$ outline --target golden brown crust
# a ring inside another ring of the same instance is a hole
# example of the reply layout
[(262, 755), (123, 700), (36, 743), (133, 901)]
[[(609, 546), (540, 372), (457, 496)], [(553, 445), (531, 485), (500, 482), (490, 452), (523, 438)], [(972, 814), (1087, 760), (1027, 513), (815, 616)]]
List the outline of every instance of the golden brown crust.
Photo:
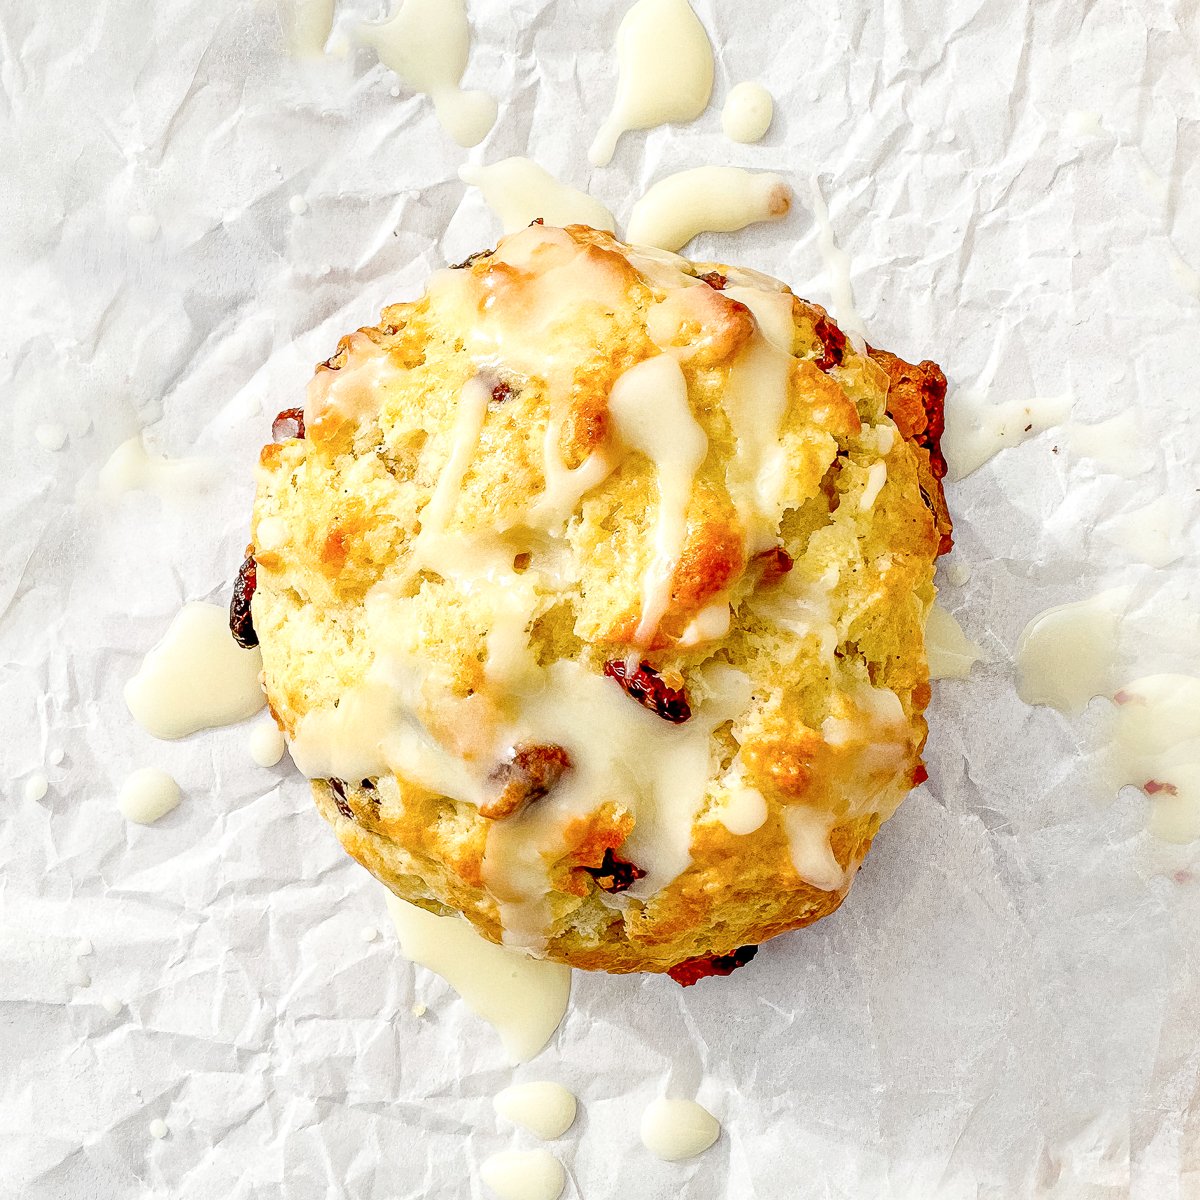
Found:
[(889, 352), (868, 347), (871, 358), (883, 366), (889, 375), (888, 412), (903, 437), (919, 449), (919, 455), (922, 493), (934, 514), (939, 534), (939, 555), (949, 553), (953, 546), (952, 523), (945, 499), (942, 481), (948, 469), (939, 444), (944, 430), (944, 414), (947, 380), (939, 365), (929, 360), (914, 365)]
[[(939, 370), (881, 353), (857, 354), (823, 310), (731, 267), (715, 266), (709, 284), (676, 291), (656, 280), (660, 267), (594, 230), (548, 231), (527, 262), (482, 255), (413, 303), (389, 306), (380, 325), (350, 334), (317, 373), (306, 414), (308, 436), (263, 448), (254, 518), (260, 581), (254, 605), (270, 706), (301, 762), (314, 715), (334, 713), (386, 669), (386, 690), (364, 696), (365, 720), (402, 698), (435, 744), (496, 778), (495, 740), (526, 701), (496, 684), (498, 628), (514, 628), (524, 671), (563, 665), (616, 689), (611, 664), (636, 651), (652, 669), (649, 686), (677, 690), (703, 715), (719, 668), (744, 678), (749, 699), (710, 735), (711, 770), (690, 826), (690, 862), (656, 891), (644, 893), (628, 848), (639, 837), (639, 803), (617, 783), (567, 820), (542, 856), (549, 908), (545, 953), (585, 969), (662, 971), (688, 958), (725, 953), (815, 920), (838, 907), (873, 836), (919, 770), (929, 690), (922, 640), (935, 556), (951, 534), (938, 472)], [(580, 764), (554, 743), (536, 738), (541, 751), (475, 803), (453, 798), (406, 769), (355, 769), (371, 778), (313, 779), (316, 804), (351, 854), (400, 896), (435, 911), (463, 911), (488, 938), (501, 939), (506, 917), (487, 859), (495, 831), (538, 811)], [(621, 445), (608, 400), (616, 383), (634, 367), (666, 352), (676, 356), (706, 449), (694, 477), (662, 617), (647, 642), (635, 647), (653, 549), (661, 468)], [(777, 439), (751, 456), (732, 393), (761, 326), (750, 304), (771, 311), (779, 297), (792, 326)], [(535, 512), (551, 485), (548, 445), (566, 472), (605, 460), (606, 467), (555, 524)], [(419, 563), (415, 548), (452, 459), (462, 472), (444, 522), (455, 552)], [(489, 394), (473, 450), (459, 456), (463, 389), (484, 386)], [(534, 325), (536, 352), (472, 351), (472, 331), (485, 325), (504, 347)], [(481, 546), (499, 592), (455, 575)], [(515, 593), (530, 604), (524, 627), (505, 615)], [(587, 279), (588, 302), (570, 302), (573, 271)], [(702, 268), (673, 260), (660, 270), (706, 277)], [(765, 517), (754, 508), (765, 489), (777, 507)]]

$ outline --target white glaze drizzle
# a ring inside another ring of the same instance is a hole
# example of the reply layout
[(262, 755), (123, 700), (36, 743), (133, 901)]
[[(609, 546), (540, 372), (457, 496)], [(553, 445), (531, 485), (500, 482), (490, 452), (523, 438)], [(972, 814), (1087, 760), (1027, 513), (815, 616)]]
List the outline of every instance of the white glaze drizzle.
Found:
[(829, 279), (832, 299), (831, 310), (837, 323), (860, 354), (865, 352), (865, 327), (855, 305), (851, 277), (851, 261), (849, 256), (837, 243), (828, 208), (817, 175), (810, 176), (810, 200), (813, 216), (817, 227), (818, 245)]
[(112, 498), (133, 490), (146, 490), (167, 498), (174, 498), (204, 490), (214, 482), (216, 475), (213, 465), (201, 459), (191, 458), (169, 459), (151, 452), (146, 447), (141, 434), (129, 439), (116, 448), (101, 470), (98, 482), (102, 494)]
[(37, 425), (34, 430), (34, 437), (40, 447), (49, 451), (58, 451), (63, 449), (68, 439), (67, 431), (61, 424), (54, 422), (48, 422)]
[(560, 1084), (548, 1081), (533, 1081), (513, 1084), (496, 1095), (493, 1102), (495, 1110), (499, 1116), (527, 1130), (542, 1140), (553, 1140), (562, 1136), (575, 1121), (577, 1110), (576, 1097)]
[(1118, 644), (1119, 623), (1126, 597), (1125, 591), (1112, 590), (1088, 599), (1053, 607), (1038, 614), (1028, 622), (1019, 639), (1016, 655), (1018, 696), (1028, 705), (1048, 705), (1064, 713), (1080, 713), (1092, 697), (1106, 694), (1111, 689)]
[(658, 1158), (668, 1161), (678, 1161), (693, 1157), (708, 1149), (720, 1137), (721, 1125), (708, 1110), (692, 1100), (659, 1098), (646, 1107), (641, 1120), (640, 1135), (644, 1146)]
[(386, 901), (405, 956), (443, 977), (473, 1012), (496, 1030), (512, 1063), (525, 1062), (536, 1056), (553, 1036), (566, 1011), (570, 991), (571, 971), (562, 964), (532, 958), (485, 940), (466, 919), (455, 916), (439, 917), (389, 894)]
[(757, 82), (745, 81), (731, 89), (722, 111), (722, 127), (725, 134), (732, 141), (745, 144), (758, 142), (767, 132), (773, 119), (774, 101), (769, 91)]
[(1109, 774), (1113, 788), (1130, 785), (1143, 789), (1151, 799), (1150, 832), (1168, 842), (1185, 843), (1200, 838), (1200, 679), (1179, 674), (1159, 674), (1136, 679), (1115, 691), (1115, 725), (1108, 757)]
[(1176, 561), (1184, 552), (1183, 517), (1180, 504), (1171, 497), (1163, 496), (1142, 507), (1115, 516), (1100, 525), (1101, 532), (1114, 544), (1126, 551), (1131, 557), (1152, 567), (1161, 569)]
[(779, 438), (791, 398), (791, 380), (796, 364), (790, 353), (792, 322), (792, 298), (789, 294), (733, 285), (722, 293), (729, 299), (747, 306), (756, 322), (755, 333), (730, 370), (723, 400), (737, 444), (737, 453), (727, 470), (727, 481), (747, 537), (747, 552), (752, 555), (776, 544), (779, 523), (785, 506), (788, 463)]
[(761, 792), (746, 782), (743, 765), (739, 757), (722, 780), (719, 798), (709, 810), (709, 815), (720, 822), (731, 833), (741, 836), (754, 832), (764, 824), (768, 815), (767, 803)]
[(560, 1162), (545, 1149), (525, 1150), (510, 1149), (498, 1152), (485, 1159), (480, 1168), (480, 1177), (484, 1183), (499, 1200), (559, 1200), (566, 1183), (565, 1171)]
[(128, 776), (120, 789), (117, 800), (118, 809), (126, 819), (136, 824), (153, 824), (180, 804), (181, 794), (179, 786), (172, 776), (156, 768), (141, 768)]
[(1070, 109), (1065, 117), (1062, 128), (1069, 135), (1080, 140), (1088, 140), (1104, 136), (1105, 132), (1102, 123), (1101, 115), (1095, 111), (1080, 109)]
[(334, 0), (278, 0), (278, 6), (289, 50), (297, 58), (318, 58), (322, 56), (331, 32), (334, 18)]
[(1110, 419), (1090, 424), (1071, 421), (1066, 428), (1068, 446), (1074, 455), (1095, 462), (1103, 471), (1129, 478), (1142, 474), (1154, 464), (1154, 454), (1141, 434), (1136, 412), (1127, 410)]
[(714, 70), (712, 48), (703, 26), (686, 0), (639, 0), (627, 12), (618, 29), (616, 46), (619, 68), (617, 90), (611, 113), (597, 134), (588, 154), (592, 164), (602, 167), (611, 161), (619, 138), (626, 131), (651, 128), (669, 122), (691, 122), (706, 109), (711, 93)]
[(260, 722), (251, 729), (248, 740), (248, 747), (251, 759), (258, 765), (265, 768), (273, 767), (281, 761), (286, 749), (284, 735), (272, 719)]
[(23, 791), (24, 798), (27, 802), (34, 803), (41, 801), (47, 794), (49, 787), (49, 782), (45, 773), (41, 771), (35, 771), (27, 778)]
[(800, 879), (821, 891), (836, 891), (845, 886), (848, 880), (846, 871), (841, 867), (833, 853), (830, 838), (835, 822), (834, 813), (801, 805), (793, 805), (783, 809), (783, 823), (788, 839), (793, 866)]
[(955, 617), (938, 604), (934, 604), (928, 613), (925, 630), (925, 644), (930, 680), (967, 678), (974, 663), (982, 657), (981, 649), (968, 638)]
[(712, 731), (741, 712), (750, 699), (750, 680), (740, 672), (714, 664), (697, 677), (695, 692), (709, 695), (684, 725), (673, 725), (631, 701), (615, 682), (568, 661), (559, 661), (545, 670), (543, 689), (523, 699), (508, 742), (559, 745), (571, 756), (572, 768), (549, 795), (520, 814), (491, 824), (483, 861), (484, 881), (499, 904), (506, 943), (535, 951), (543, 947), (551, 915), (547, 890), (546, 849), (562, 845), (565, 827), (608, 801), (633, 811), (636, 823), (622, 851), (647, 873), (624, 894), (647, 899), (676, 877), (689, 864), (692, 825), (703, 803), (713, 764)]
[(439, 474), (433, 494), (420, 514), (420, 530), (412, 545), (407, 571), (409, 576), (427, 567), (452, 577), (461, 564), (461, 553), (455, 554), (455, 542), (446, 538), (446, 527), (460, 494), (464, 478), (476, 453), (492, 391), (477, 375), (466, 383), (460, 395), (455, 422), (451, 436), (451, 448), (449, 457)]
[(941, 446), (947, 460), (949, 481), (956, 481), (968, 476), (1005, 448), (1018, 445), (1041, 432), (1064, 421), (1070, 412), (1071, 400), (1069, 396), (1045, 397), (989, 404), (976, 395), (960, 391), (953, 394), (945, 410), (945, 431), (941, 440)]
[(355, 30), (361, 42), (375, 49), (381, 62), (398, 75), (406, 87), (428, 95), (446, 132), (461, 146), (472, 147), (479, 143), (494, 125), (497, 113), (496, 101), (483, 91), (463, 90), (459, 84), (468, 62), (470, 33), (465, 0), (403, 0), (399, 8), (384, 22), (359, 22)]
[(488, 205), (498, 216), (506, 233), (523, 228), (539, 217), (552, 226), (582, 224), (611, 232), (615, 229), (615, 219), (607, 208), (584, 192), (562, 184), (541, 166), (524, 157), (510, 157), (489, 165), (468, 164), (459, 169), (459, 176), (466, 183), (479, 189)]
[(705, 166), (677, 172), (658, 181), (633, 205), (627, 228), (628, 241), (676, 252), (701, 232), (732, 232), (755, 223), (781, 219), (790, 209), (792, 193), (785, 180), (779, 175), (726, 166)]
[(858, 506), (861, 511), (870, 511), (874, 505), (887, 480), (887, 467), (885, 461), (877, 460), (868, 468), (867, 479), (863, 492), (859, 496)]
[(609, 409), (616, 434), (626, 447), (644, 455), (655, 465), (658, 494), (658, 508), (654, 537), (654, 558), (643, 579), (641, 616), (633, 640), (638, 646), (650, 645), (670, 601), (671, 580), (683, 546), (687, 528), (687, 511), (695, 475), (707, 452), (707, 436), (690, 412), (686, 379), (676, 359), (664, 354), (641, 361), (618, 378), (609, 397)]
[(137, 673), (125, 684), (124, 697), (128, 708), (140, 725), (155, 737), (173, 740), (204, 729), (232, 724), (255, 714), (266, 704), (260, 683), (261, 655), (258, 649), (246, 650), (238, 646), (230, 636), (227, 610), (213, 604), (190, 602), (175, 617), (162, 640), (149, 651)]

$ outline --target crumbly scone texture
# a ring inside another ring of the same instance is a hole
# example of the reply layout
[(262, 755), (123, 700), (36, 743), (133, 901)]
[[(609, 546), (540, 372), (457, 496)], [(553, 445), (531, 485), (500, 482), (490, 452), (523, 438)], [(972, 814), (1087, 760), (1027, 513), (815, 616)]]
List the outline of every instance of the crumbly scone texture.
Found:
[[(350, 854), (401, 898), (436, 912), (465, 914), (483, 934), (582, 968), (661, 972), (686, 959), (723, 954), (817, 920), (839, 906), (879, 827), (920, 777), (929, 684), (923, 640), (937, 554), (950, 546), (937, 440), (945, 381), (937, 367), (850, 345), (824, 311), (757, 273), (627, 247), (604, 232), (533, 228), (435, 278), (424, 297), (385, 308), (379, 324), (347, 336), (310, 385), (303, 435), (263, 447), (251, 535), (258, 582), (252, 605), (270, 707), (312, 783), (316, 803)], [(657, 391), (631, 392), (619, 419), (612, 398), (622, 376), (660, 356), (671, 356), (686, 385), (686, 408), (667, 438), (635, 429), (637, 404), (655, 406)], [(685, 696), (693, 717), (674, 724), (644, 706), (614, 676), (645, 663), (651, 688)], [(615, 716), (548, 738), (581, 694), (600, 697)], [(647, 619), (647, 595), (665, 546), (672, 551), (656, 619)], [(669, 481), (687, 483), (678, 538), (668, 540)], [(658, 768), (675, 753), (680, 739), (678, 787)], [(700, 448), (684, 469), (672, 457), (683, 442)]]

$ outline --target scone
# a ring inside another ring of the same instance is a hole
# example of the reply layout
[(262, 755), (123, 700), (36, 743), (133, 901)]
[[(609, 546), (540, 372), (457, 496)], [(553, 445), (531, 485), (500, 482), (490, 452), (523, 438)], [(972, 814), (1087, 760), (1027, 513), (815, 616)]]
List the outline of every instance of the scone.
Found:
[(950, 544), (937, 443), (945, 381), (938, 368), (851, 346), (825, 313), (765, 275), (631, 246), (590, 228), (534, 225), (463, 264), (434, 274), (424, 297), (385, 309), (380, 325), (348, 335), (310, 383), (305, 408), (282, 412), (260, 460), (250, 554), (235, 596), (235, 633), (261, 643), (266, 696), (321, 809), (348, 851), (400, 897), (438, 913), (462, 912), (486, 937), (579, 967), (619, 972), (672, 970), (682, 981), (739, 965), (762, 940), (830, 914), (842, 901), (875, 833), (920, 777), (929, 686), (923, 638), (936, 556)]

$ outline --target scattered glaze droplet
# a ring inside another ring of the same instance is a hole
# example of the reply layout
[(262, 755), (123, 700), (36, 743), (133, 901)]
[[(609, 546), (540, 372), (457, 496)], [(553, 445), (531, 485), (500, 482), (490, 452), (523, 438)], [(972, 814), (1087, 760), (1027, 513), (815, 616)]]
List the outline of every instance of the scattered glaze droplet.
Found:
[(499, 1116), (522, 1127), (543, 1140), (551, 1140), (561, 1137), (574, 1123), (577, 1112), (577, 1102), (572, 1093), (557, 1083), (545, 1081), (514, 1084), (500, 1092), (494, 1099), (494, 1107)]
[(65, 756), (65, 750), (61, 747), (55, 747), (49, 751), (47, 758), (50, 764), (56, 766), (61, 764), (64, 760)]
[(137, 674), (125, 685), (124, 696), (128, 708), (140, 725), (155, 737), (173, 740), (204, 729), (232, 724), (255, 714), (266, 704), (260, 683), (261, 655), (258, 649), (241, 649), (230, 636), (227, 610), (212, 604), (189, 602), (176, 616), (164, 637), (146, 656)]
[(24, 798), (30, 802), (38, 802), (47, 795), (49, 784), (47, 776), (42, 772), (35, 772), (30, 775), (25, 784), (24, 791)]
[(152, 215), (144, 213), (135, 213), (128, 218), (127, 227), (131, 235), (138, 240), (148, 244), (156, 240), (160, 232), (160, 225), (157, 219)]
[(1106, 694), (1112, 686), (1111, 676), (1115, 665), (1120, 613), (1124, 606), (1125, 592), (1111, 591), (1086, 600), (1053, 607), (1035, 616), (1026, 626), (1019, 640), (1016, 657), (1018, 695), (1026, 704), (1050, 706), (1064, 713), (1080, 713), (1092, 697)]
[(123, 443), (115, 450), (101, 470), (99, 477), (100, 492), (112, 498), (131, 490), (147, 490), (164, 497), (175, 497), (204, 490), (213, 481), (215, 473), (212, 465), (201, 460), (187, 458), (169, 459), (147, 451), (143, 438), (140, 434)]
[(37, 426), (34, 431), (34, 436), (39, 446), (49, 451), (60, 451), (66, 444), (68, 435), (66, 430), (62, 425), (55, 423), (45, 423)]
[(75, 987), (82, 988), (89, 987), (91, 982), (90, 975), (86, 967), (80, 961), (75, 961), (67, 967), (66, 975), (68, 983)]
[(414, 1003), (411, 1007), (410, 1011), (414, 1017), (419, 1018), (423, 1017), (428, 1010), (427, 1005), (420, 1003)]
[(792, 193), (783, 178), (772, 173), (746, 171), (740, 168), (709, 166), (678, 172), (655, 183), (633, 206), (627, 229), (627, 241), (675, 252), (701, 232), (731, 232), (758, 222), (781, 219), (790, 210)]
[(838, 861), (833, 851), (830, 838), (835, 821), (834, 813), (802, 805), (788, 805), (783, 812), (783, 822), (789, 845), (790, 856), (794, 869), (801, 880), (813, 887), (823, 891), (836, 891), (847, 885), (847, 874)]
[(364, 925), (360, 931), (360, 937), (362, 941), (368, 943), (374, 941), (378, 936), (378, 929), (373, 925)]
[(506, 233), (521, 229), (537, 218), (552, 226), (583, 224), (611, 232), (615, 230), (615, 220), (607, 208), (583, 192), (560, 183), (544, 169), (527, 158), (511, 157), (487, 166), (465, 164), (459, 171), (460, 179), (481, 191), (485, 200), (500, 219)]
[(936, 603), (928, 614), (925, 633), (926, 650), (930, 678), (935, 680), (948, 679), (965, 679), (969, 676), (971, 668), (983, 656), (980, 647), (968, 638), (955, 617)]
[(744, 781), (744, 773), (739, 771), (728, 776), (723, 781), (726, 785), (725, 794), (710, 808), (711, 815), (721, 822), (730, 833), (743, 836), (756, 831), (765, 823), (769, 814), (769, 809), (761, 792)]
[(101, 1005), (109, 1015), (114, 1017), (120, 1014), (124, 1007), (123, 1002), (113, 995), (104, 995), (101, 1000)]
[(948, 464), (949, 481), (957, 481), (971, 474), (1003, 449), (1018, 445), (1039, 433), (1066, 420), (1071, 408), (1070, 396), (1049, 397), (989, 404), (967, 392), (957, 392), (946, 406), (945, 415), (946, 423), (941, 445)]
[(1063, 123), (1063, 129), (1069, 135), (1078, 139), (1087, 139), (1105, 136), (1105, 132), (1099, 114), (1093, 111), (1078, 109), (1068, 111)]
[(773, 98), (766, 88), (756, 82), (747, 81), (738, 84), (730, 91), (722, 111), (722, 128), (727, 137), (737, 143), (756, 143), (767, 133), (773, 118)]
[(463, 148), (477, 145), (493, 126), (497, 115), (497, 102), (485, 92), (461, 89), (460, 82), (468, 62), (470, 37), (465, 0), (404, 0), (397, 11), (383, 23), (360, 22), (357, 27), (359, 40), (375, 49), (381, 62), (397, 74), (408, 88), (428, 95), (446, 132)]
[(304, 197), (298, 194), (293, 196), (289, 199), (288, 206), (291, 213), (298, 216), (308, 213), (308, 203)]
[(281, 761), (286, 747), (284, 736), (272, 720), (258, 723), (249, 733), (249, 750), (252, 760), (258, 765), (265, 768), (273, 767)]
[(1110, 419), (1092, 424), (1070, 423), (1067, 428), (1067, 442), (1073, 454), (1094, 461), (1105, 471), (1128, 478), (1141, 474), (1154, 465), (1154, 454), (1140, 433), (1136, 413), (1128, 410)]
[(666, 1161), (678, 1161), (696, 1156), (714, 1144), (720, 1135), (720, 1124), (710, 1112), (692, 1100), (659, 1098), (652, 1102), (643, 1113), (640, 1129), (641, 1139), (646, 1148), (654, 1155)]
[(818, 236), (818, 248), (830, 281), (831, 309), (836, 322), (861, 354), (865, 349), (865, 327), (855, 305), (851, 280), (851, 264), (849, 255), (838, 246), (828, 208), (823, 195), (818, 177), (814, 174), (810, 179), (810, 201)]
[(558, 1200), (565, 1186), (566, 1176), (561, 1163), (545, 1149), (527, 1150), (504, 1150), (485, 1159), (480, 1168), (480, 1176), (484, 1184), (501, 1200)]
[(166, 1122), (161, 1119), (152, 1120), (148, 1128), (151, 1137), (161, 1140), (165, 1138), (168, 1134), (169, 1130)]
[(1178, 674), (1161, 674), (1139, 678), (1114, 692), (1116, 723), (1109, 755), (1109, 769), (1113, 788), (1131, 785), (1142, 789), (1152, 800), (1149, 832), (1169, 842), (1182, 844), (1200, 838), (1200, 679)]
[(1177, 560), (1183, 552), (1183, 521), (1179, 505), (1169, 497), (1161, 497), (1145, 506), (1111, 518), (1100, 527), (1110, 541), (1126, 551), (1131, 557), (1159, 570)]
[(124, 817), (134, 823), (148, 825), (157, 821), (177, 807), (181, 798), (179, 786), (170, 774), (154, 768), (142, 768), (129, 775), (121, 787), (117, 800), (118, 807)]
[(517, 951), (494, 944), (481, 937), (465, 919), (436, 916), (388, 894), (388, 906), (405, 956), (442, 976), (476, 1014), (494, 1026), (512, 1062), (530, 1061), (549, 1041), (565, 1014), (570, 988), (570, 969), (562, 964), (529, 957)]
[(946, 566), (946, 577), (951, 586), (964, 586), (970, 579), (973, 572), (969, 564), (956, 558)]
[(600, 167), (610, 163), (620, 136), (627, 131), (650, 128), (669, 122), (688, 122), (699, 116), (709, 104), (714, 72), (712, 48), (703, 26), (686, 0), (638, 0), (624, 16), (617, 33), (618, 83), (613, 108), (588, 151), (591, 163)]
[(290, 54), (298, 58), (318, 58), (323, 56), (326, 43), (332, 30), (334, 15), (334, 0), (277, 0)]
[(1200, 275), (1177, 251), (1171, 250), (1170, 265), (1173, 278), (1189, 295), (1196, 299), (1200, 299)]
[(84, 938), (79, 940), (75, 947), (75, 953), (77, 957), (85, 957), (93, 954), (93, 943), (88, 939)]

